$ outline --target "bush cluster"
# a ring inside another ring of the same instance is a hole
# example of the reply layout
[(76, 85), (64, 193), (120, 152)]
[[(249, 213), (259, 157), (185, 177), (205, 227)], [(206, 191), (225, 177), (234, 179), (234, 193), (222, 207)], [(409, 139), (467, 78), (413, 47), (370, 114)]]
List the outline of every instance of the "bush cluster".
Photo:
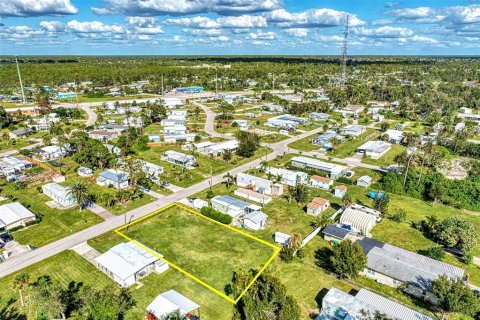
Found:
[(203, 207), (200, 211), (202, 215), (203, 215), (224, 224), (229, 224), (233, 221), (232, 217), (226, 214), (221, 213), (209, 207)]

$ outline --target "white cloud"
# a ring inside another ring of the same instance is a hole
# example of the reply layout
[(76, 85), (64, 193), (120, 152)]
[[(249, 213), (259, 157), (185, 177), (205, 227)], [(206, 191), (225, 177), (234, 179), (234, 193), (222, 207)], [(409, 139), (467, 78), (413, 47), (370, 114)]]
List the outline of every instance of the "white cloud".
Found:
[(130, 16), (125, 18), (125, 20), (127, 24), (135, 26), (144, 28), (147, 27), (153, 27), (157, 24), (158, 20), (157, 18), (151, 17), (142, 17), (134, 16)]
[(78, 13), (78, 9), (72, 4), (70, 0), (2, 0), (0, 3), (0, 17), (23, 17), (46, 16), (53, 16), (70, 15)]
[(39, 24), (40, 27), (44, 30), (51, 33), (63, 32), (65, 29), (65, 25), (63, 22), (59, 21), (41, 21)]
[(387, 13), (396, 17), (400, 21), (406, 22), (425, 23), (432, 23), (442, 21), (445, 17), (440, 11), (432, 8), (426, 7), (419, 7), (417, 8), (413, 8), (397, 9), (388, 11)]
[(189, 29), (187, 28), (182, 30), (184, 33), (189, 34), (195, 36), (205, 36), (210, 37), (223, 35), (223, 30), (219, 29)]
[(412, 37), (408, 40), (415, 42), (425, 43), (430, 44), (438, 44), (439, 42), (439, 41), (435, 39), (430, 37), (422, 36), (420, 36), (416, 35)]
[[(282, 8), (265, 14), (267, 21), (275, 23), (280, 27), (303, 27), (307, 28), (320, 27), (333, 27), (343, 25), (346, 17), (348, 13), (342, 11), (338, 11), (333, 9), (324, 8), (322, 9), (310, 9), (300, 13), (291, 13)], [(355, 16), (356, 15), (349, 14), (349, 25), (353, 27), (363, 25), (366, 23)]]
[(480, 5), (474, 4), (475, 5), (463, 6), (455, 6), (440, 8), (421, 7), (413, 8), (397, 9), (388, 11), (387, 14), (394, 16), (398, 22), (415, 23), (445, 23), (455, 30), (455, 26), (460, 27), (465, 24), (475, 24), (480, 23)]
[(67, 30), (76, 33), (107, 33), (120, 34), (125, 33), (124, 27), (117, 24), (107, 25), (101, 22), (97, 21), (80, 22), (76, 20), (72, 20), (67, 23)]
[(308, 35), (309, 29), (305, 28), (288, 28), (290, 29), (285, 29), (284, 32), (288, 35), (294, 37), (307, 37)]
[(41, 36), (45, 34), (45, 32), (40, 30), (35, 30), (30, 27), (22, 25), (20, 26), (13, 26), (6, 28), (0, 28), (0, 39), (11, 40), (13, 41), (18, 40), (24, 40), (29, 39), (35, 36)]
[(277, 38), (277, 34), (274, 32), (266, 32), (258, 31), (255, 33), (250, 33), (246, 36), (250, 39), (257, 40), (274, 40)]
[(104, 7), (93, 7), (92, 12), (98, 15), (120, 14), (132, 16), (178, 15), (185, 15), (211, 12), (221, 14), (237, 14), (263, 12), (281, 8), (282, 4), (281, 0), (265, 0), (263, 1), (253, 0), (160, 0), (104, 0)]
[(313, 36), (313, 40), (324, 42), (342, 42), (344, 38), (338, 35), (320, 35), (316, 34), (318, 35)]
[(196, 38), (194, 40), (195, 42), (202, 43), (211, 43), (215, 44), (228, 42), (230, 39), (229, 37), (225, 36), (218, 36), (218, 37)]
[(358, 28), (352, 29), (352, 33), (359, 36), (369, 37), (382, 38), (397, 38), (410, 37), (414, 34), (412, 30), (407, 28), (399, 27), (395, 27), (386, 26), (372, 29), (362, 28)]
[(198, 16), (187, 18), (180, 18), (168, 19), (164, 22), (168, 25), (176, 25), (184, 27), (195, 28), (252, 28), (267, 27), (267, 22), (265, 17), (260, 16), (244, 15), (239, 16), (232, 16), (222, 17), (215, 19), (207, 18), (209, 17)]

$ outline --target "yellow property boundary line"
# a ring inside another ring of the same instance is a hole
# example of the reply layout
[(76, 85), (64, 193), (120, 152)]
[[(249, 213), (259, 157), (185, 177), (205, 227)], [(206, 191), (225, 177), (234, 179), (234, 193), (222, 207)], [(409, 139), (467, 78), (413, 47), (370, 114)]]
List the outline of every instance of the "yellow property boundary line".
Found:
[[(236, 304), (242, 297), (252, 286), (258, 278), (265, 270), (278, 254), (280, 252), (281, 248), (249, 234), (232, 226), (223, 224), (215, 220), (205, 216), (198, 212), (192, 209), (177, 203), (173, 203), (143, 217), (137, 220), (115, 229), (115, 232), (121, 236), (144, 250), (157, 257), (172, 267), (203, 286), (207, 288), (228, 301), (234, 304)], [(262, 267), (247, 286), (236, 299), (234, 299), (200, 279), (173, 263), (166, 259), (158, 253), (139, 242), (127, 236), (121, 232), (124, 229), (169, 209), (173, 207), (177, 207), (187, 211), (211, 222), (233, 231), (252, 239), (274, 249), (274, 253)]]

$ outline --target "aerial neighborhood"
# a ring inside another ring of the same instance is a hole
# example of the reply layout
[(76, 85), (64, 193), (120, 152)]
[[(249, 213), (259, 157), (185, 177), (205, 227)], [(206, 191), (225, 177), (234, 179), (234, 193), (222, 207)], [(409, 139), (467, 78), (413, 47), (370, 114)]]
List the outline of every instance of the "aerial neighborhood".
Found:
[[(480, 319), (480, 62), (479, 58), (433, 56), (346, 56), (346, 50), (340, 59), (324, 56), (37, 56), (3, 57), (0, 62), (0, 319), (132, 319), (164, 320), (170, 319), (375, 320)], [(187, 21), (164, 9), (172, 18), (157, 26), (157, 15), (139, 8), (139, 16), (128, 16), (126, 30), (114, 23), (105, 35), (125, 40), (141, 37), (148, 41), (157, 28), (181, 27), (184, 34), (203, 36), (209, 30), (209, 41), (221, 42), (226, 31), (262, 42), (277, 36), (256, 29), (261, 23), (242, 29), (232, 22), (242, 14), (235, 1), (222, 9), (229, 17)], [(281, 10), (254, 16), (283, 29), (285, 33), (311, 35), (303, 30), (309, 23), (323, 29), (326, 22), (310, 21), (312, 12), (298, 15), (299, 25), (293, 23), (293, 14)], [(343, 45), (347, 47), (349, 36), (370, 38), (371, 34), (355, 15), (346, 15)], [(188, 44), (178, 37), (164, 42), (173, 47)], [(439, 19), (454, 21), (446, 12), (430, 11)], [(53, 26), (42, 20), (45, 32), (55, 39)], [(105, 8), (92, 8), (101, 16), (113, 13)], [(92, 31), (77, 31), (85, 39), (94, 38)], [(84, 22), (68, 22), (65, 32)], [(218, 10), (216, 2), (199, 12)], [(266, 10), (251, 7), (253, 14)], [(109, 28), (99, 21), (95, 28)], [(407, 36), (405, 46), (414, 39)]]

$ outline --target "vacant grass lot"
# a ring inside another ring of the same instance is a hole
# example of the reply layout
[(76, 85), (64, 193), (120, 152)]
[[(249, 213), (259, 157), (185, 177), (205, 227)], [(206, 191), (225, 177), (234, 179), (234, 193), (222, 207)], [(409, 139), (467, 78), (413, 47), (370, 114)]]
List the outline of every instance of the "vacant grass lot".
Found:
[(78, 208), (74, 208), (66, 210), (59, 210), (51, 208), (44, 203), (52, 200), (50, 198), (38, 192), (35, 187), (22, 189), (15, 189), (14, 183), (7, 183), (3, 180), (0, 186), (2, 190), (1, 194), (7, 196), (11, 196), (13, 200), (19, 202), (42, 219), (40, 223), (18, 231), (13, 233), (13, 237), (22, 244), (29, 244), (38, 247), (42, 246), (59, 239), (70, 235), (81, 230), (103, 221), (100, 217), (87, 210), (79, 212)]
[(317, 150), (321, 147), (317, 145), (314, 145), (311, 143), (312, 139), (322, 133), (317, 133), (303, 138), (289, 144), (288, 143), (288, 147), (301, 151), (312, 151)]
[(122, 230), (122, 233), (162, 254), (168, 260), (221, 291), (230, 283), (234, 272), (242, 270), (247, 271), (251, 269), (260, 269), (274, 253), (274, 249), (243, 235), (235, 232), (179, 207), (174, 206), (148, 219)]

